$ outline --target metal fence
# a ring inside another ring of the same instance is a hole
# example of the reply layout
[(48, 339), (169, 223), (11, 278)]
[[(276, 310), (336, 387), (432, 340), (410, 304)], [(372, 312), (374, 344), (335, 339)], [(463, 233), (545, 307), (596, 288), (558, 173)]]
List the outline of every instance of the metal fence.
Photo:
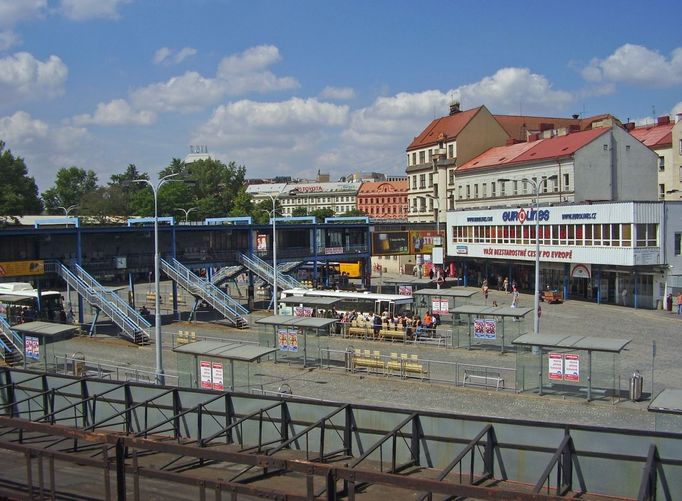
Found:
[[(92, 360), (87, 360), (83, 357), (76, 355), (54, 355), (52, 367), (55, 373), (62, 375), (70, 375), (78, 377), (89, 377), (101, 379), (106, 379), (114, 381), (127, 381), (151, 383), (156, 383), (156, 372), (129, 366), (121, 366), (111, 362)], [(183, 375), (164, 373), (165, 385), (170, 386), (179, 387)]]

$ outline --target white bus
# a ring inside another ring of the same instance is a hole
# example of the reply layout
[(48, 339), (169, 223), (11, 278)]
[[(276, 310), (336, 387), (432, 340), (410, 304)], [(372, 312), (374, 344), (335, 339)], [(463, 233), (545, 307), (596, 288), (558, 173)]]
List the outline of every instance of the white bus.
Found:
[[(413, 311), (414, 300), (412, 296), (392, 294), (382, 294), (367, 292), (358, 292), (334, 290), (319, 290), (296, 288), (282, 291), (281, 296), (283, 298), (299, 297), (304, 298), (309, 297), (332, 298), (341, 300), (335, 307), (339, 313), (355, 311), (359, 313), (382, 313), (386, 310), (391, 316), (396, 316), (404, 313)], [(293, 314), (293, 309), (291, 306), (281, 305), (280, 310), (280, 314)]]
[(10, 324), (14, 324), (29, 320), (34, 320), (38, 318), (50, 319), (55, 320), (59, 311), (63, 308), (62, 301), (62, 294), (58, 291), (42, 290), (40, 296), (41, 308), (39, 313), (38, 306), (38, 290), (34, 289), (30, 283), (20, 282), (10, 282), (8, 283), (0, 283), (0, 314), (5, 315)]

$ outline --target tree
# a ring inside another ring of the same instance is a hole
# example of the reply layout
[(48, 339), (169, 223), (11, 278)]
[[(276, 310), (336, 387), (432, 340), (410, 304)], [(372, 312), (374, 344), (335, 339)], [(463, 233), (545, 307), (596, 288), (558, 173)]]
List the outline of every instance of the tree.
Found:
[(325, 218), (334, 216), (336, 212), (329, 208), (323, 208), (321, 209), (316, 209), (310, 212), (308, 215), (315, 216), (318, 223), (323, 223)]
[(185, 170), (180, 170), (180, 175), (193, 184), (192, 192), (194, 199), (192, 205), (197, 206), (204, 217), (225, 217), (232, 212), (236, 201), (241, 200), (244, 204), (244, 197), (241, 193), (244, 189), (244, 182), (246, 170), (244, 166), (237, 166), (233, 161), (226, 165), (217, 160), (210, 159), (196, 161), (190, 164), (181, 164), (175, 161), (160, 174), (174, 173), (174, 169), (180, 169), (183, 165)]
[(306, 207), (295, 207), (292, 212), (292, 216), (297, 217), (303, 216), (307, 216), (308, 215), (308, 211)]
[(20, 216), (26, 214), (38, 214), (43, 210), (43, 205), (38, 195), (38, 189), (33, 177), (29, 177), (27, 168), (22, 158), (13, 156), (10, 150), (5, 150), (5, 143), (0, 140), (0, 178), (3, 184), (0, 194), (0, 216)]
[(356, 208), (350, 210), (343, 214), (344, 217), (358, 217), (367, 216), (367, 214), (360, 210)]
[(85, 194), (95, 191), (97, 188), (97, 177), (93, 170), (86, 171), (73, 165), (72, 167), (60, 169), (57, 174), (54, 186), (43, 193), (42, 198), (49, 213), (57, 214), (61, 212), (60, 207), (68, 207), (74, 205), (79, 206)]

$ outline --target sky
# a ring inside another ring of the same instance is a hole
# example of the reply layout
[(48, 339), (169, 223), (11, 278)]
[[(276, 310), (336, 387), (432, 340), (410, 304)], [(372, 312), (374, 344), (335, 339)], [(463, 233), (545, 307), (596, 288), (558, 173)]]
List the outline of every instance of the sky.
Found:
[(153, 178), (175, 158), (185, 159), (192, 145), (205, 145), (213, 158), (246, 166), (248, 178), (283, 176), (314, 178), (318, 171), (331, 174), (332, 181), (353, 172), (370, 171), (405, 175), (406, 146), (435, 118), (446, 115), (451, 101), (460, 100), (462, 110), (484, 105), (494, 114), (555, 116), (611, 114), (623, 121), (650, 122), (657, 116), (682, 113), (682, 36), (679, 29), (679, 4), (673, 1), (574, 2), (453, 0), (391, 1), (285, 0), (0, 0), (0, 138), (13, 155), (23, 157), (41, 192), (52, 186), (58, 169), (73, 166), (96, 172), (101, 185), (132, 163)]

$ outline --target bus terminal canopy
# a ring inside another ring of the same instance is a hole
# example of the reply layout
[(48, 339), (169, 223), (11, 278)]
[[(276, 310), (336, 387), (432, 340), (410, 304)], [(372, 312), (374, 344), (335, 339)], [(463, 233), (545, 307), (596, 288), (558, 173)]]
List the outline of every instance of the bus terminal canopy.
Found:
[(322, 308), (332, 307), (341, 301), (341, 299), (329, 297), (298, 296), (289, 296), (279, 300), (280, 303), (308, 306)]
[(512, 342), (516, 345), (532, 347), (537, 346), (542, 348), (555, 349), (561, 349), (584, 350), (590, 352), (601, 352), (620, 353), (631, 340), (603, 338), (601, 337), (592, 337), (576, 335), (526, 334), (519, 337)]
[(76, 325), (56, 323), (40, 321), (34, 321), (21, 324), (13, 325), (11, 329), (26, 335), (42, 336), (47, 338), (54, 337), (70, 332), (78, 328)]

